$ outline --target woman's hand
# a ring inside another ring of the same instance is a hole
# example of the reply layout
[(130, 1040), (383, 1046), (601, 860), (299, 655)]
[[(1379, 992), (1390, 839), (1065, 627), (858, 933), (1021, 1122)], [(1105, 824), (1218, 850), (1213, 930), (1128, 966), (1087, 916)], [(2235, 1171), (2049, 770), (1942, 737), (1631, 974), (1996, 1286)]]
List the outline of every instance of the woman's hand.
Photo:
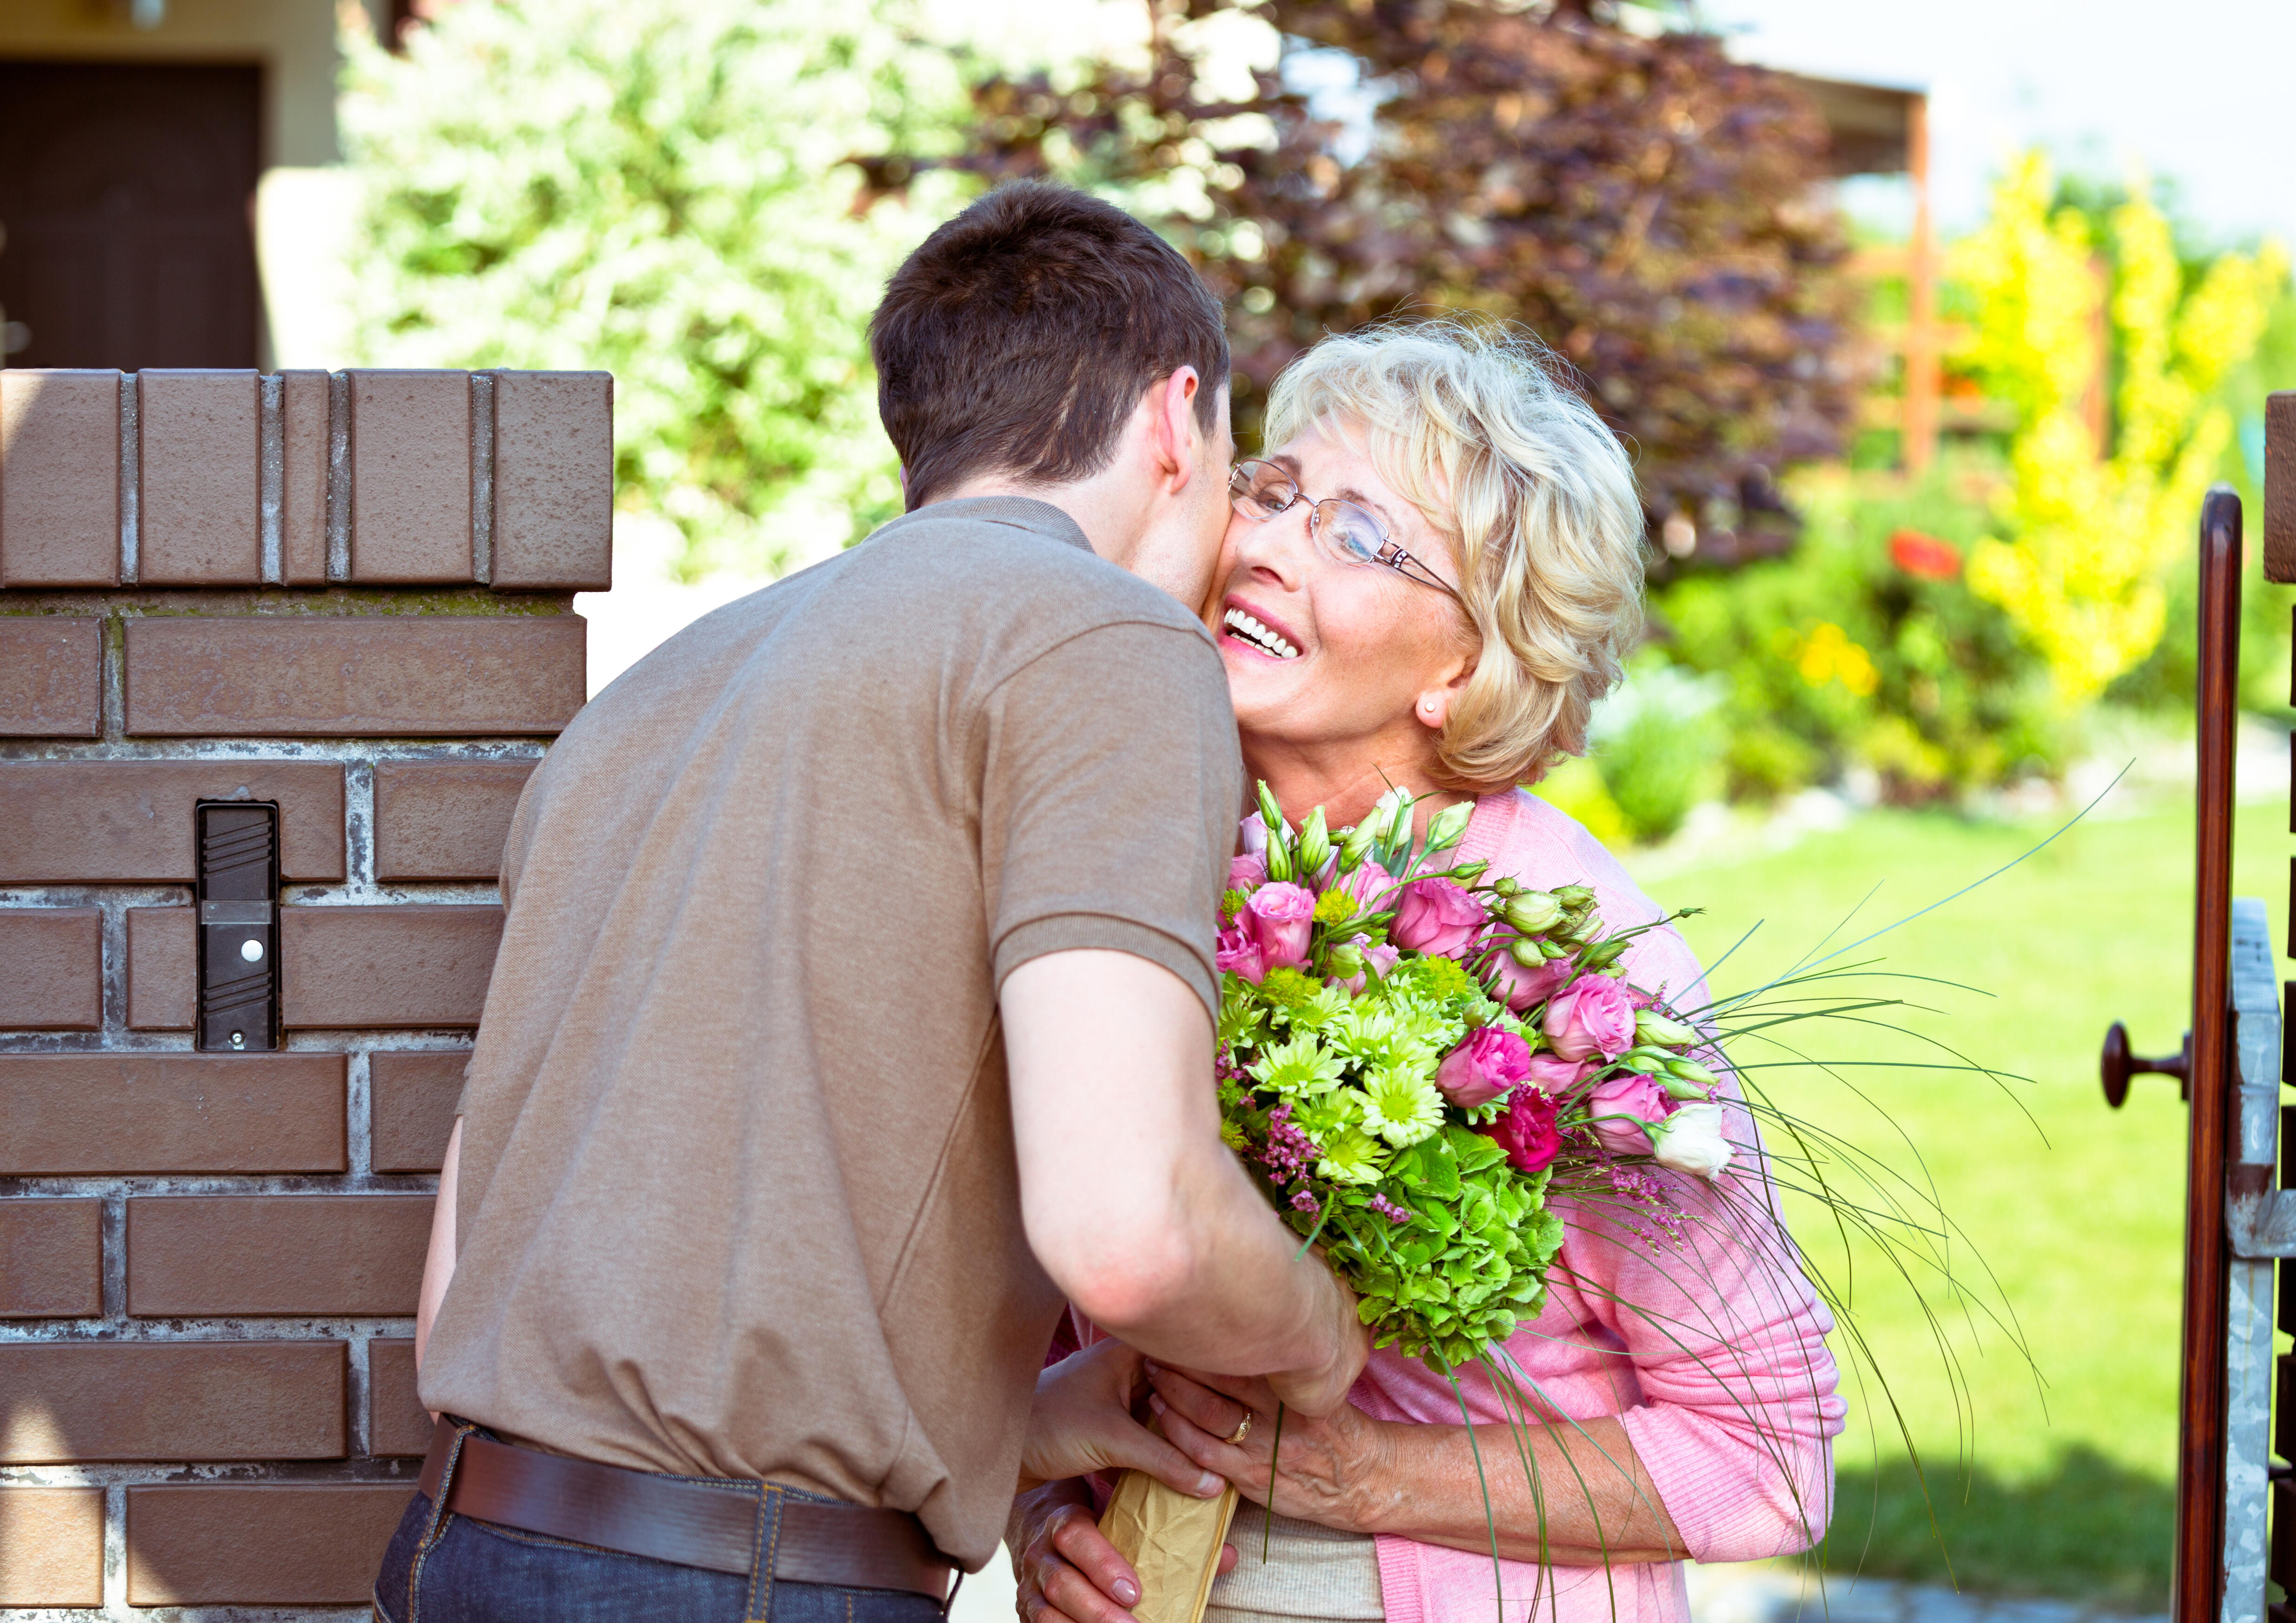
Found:
[[(1130, 1623), (1129, 1607), (1137, 1603), (1141, 1594), (1137, 1573), (1100, 1531), (1093, 1516), (1089, 1493), (1081, 1481), (1053, 1482), (1016, 1498), (1006, 1542), (1014, 1552), (1017, 1583), (1016, 1610), (1022, 1623)], [(1238, 1555), (1233, 1545), (1223, 1545), (1218, 1570), (1224, 1574), (1234, 1566)]]
[(1149, 1429), (1136, 1414), (1149, 1397), (1142, 1355), (1124, 1343), (1107, 1339), (1046, 1369), (1038, 1377), (1022, 1459), (1021, 1490), (1108, 1470), (1136, 1467), (1184, 1494), (1201, 1498), (1217, 1497), (1225, 1488), (1220, 1478), (1195, 1465), (1177, 1448)]
[[(1283, 1515), (1347, 1531), (1375, 1532), (1400, 1494), (1390, 1468), (1394, 1460), (1392, 1427), (1345, 1403), (1318, 1419), (1284, 1411), (1279, 1454), (1276, 1445), (1277, 1399), (1265, 1381), (1215, 1375), (1190, 1376), (1152, 1363), (1144, 1366), (1154, 1393), (1150, 1403), (1168, 1439), (1196, 1465), (1232, 1481), (1244, 1496)], [(1241, 1439), (1233, 1440), (1249, 1413), (1250, 1422)]]

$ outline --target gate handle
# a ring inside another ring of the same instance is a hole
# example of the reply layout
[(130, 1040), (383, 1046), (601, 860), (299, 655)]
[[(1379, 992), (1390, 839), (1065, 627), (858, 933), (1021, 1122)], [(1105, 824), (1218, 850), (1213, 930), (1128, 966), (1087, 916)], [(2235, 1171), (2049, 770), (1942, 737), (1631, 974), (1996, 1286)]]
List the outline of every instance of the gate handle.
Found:
[(2132, 1054), (2125, 1025), (2116, 1021), (2106, 1033), (2101, 1057), (2101, 1076), (2105, 1100), (2109, 1107), (2119, 1110), (2128, 1098), (2130, 1078), (2140, 1072), (2174, 1076), (2180, 1080), (2180, 1096), (2189, 1098), (2192, 1034), (2185, 1034), (2182, 1049), (2177, 1056), (2152, 1059)]

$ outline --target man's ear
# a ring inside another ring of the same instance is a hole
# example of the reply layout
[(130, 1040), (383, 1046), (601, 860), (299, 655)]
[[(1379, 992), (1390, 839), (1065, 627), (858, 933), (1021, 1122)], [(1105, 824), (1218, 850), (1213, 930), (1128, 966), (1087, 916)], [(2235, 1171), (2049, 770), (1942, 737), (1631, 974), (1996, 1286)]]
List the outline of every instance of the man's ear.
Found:
[(1201, 434), (1193, 408), (1202, 382), (1194, 367), (1183, 365), (1152, 389), (1152, 439), (1157, 474), (1173, 494), (1185, 488), (1195, 470), (1196, 443)]

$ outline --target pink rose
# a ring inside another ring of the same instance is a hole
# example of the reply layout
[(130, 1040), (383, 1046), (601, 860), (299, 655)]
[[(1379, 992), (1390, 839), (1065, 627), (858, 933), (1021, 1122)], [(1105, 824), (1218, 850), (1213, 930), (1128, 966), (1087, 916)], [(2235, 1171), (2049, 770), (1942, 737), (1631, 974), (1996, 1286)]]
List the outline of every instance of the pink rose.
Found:
[(1222, 972), (1232, 972), (1256, 985), (1263, 980), (1268, 967), (1264, 952), (1244, 917), (1240, 916), (1235, 922), (1221, 930), (1217, 936), (1215, 959), (1216, 968)]
[[(1351, 944), (1361, 953), (1371, 972), (1383, 977), (1390, 972), (1400, 958), (1399, 950), (1385, 943), (1372, 947), (1368, 936), (1357, 935), (1352, 939)], [(1360, 996), (1367, 984), (1367, 974), (1359, 974), (1341, 981), (1351, 996)]]
[(1226, 889), (1251, 892), (1268, 881), (1264, 857), (1247, 853), (1231, 859), (1226, 885)]
[(1261, 816), (1256, 810), (1240, 821), (1240, 841), (1242, 854), (1259, 856), (1265, 852), (1268, 842), (1268, 831)]
[(1519, 1014), (1546, 1000), (1567, 983), (1575, 971), (1569, 958), (1545, 960), (1538, 968), (1525, 968), (1502, 950), (1485, 977), (1493, 995)]
[(1354, 898), (1360, 911), (1366, 913), (1380, 911), (1394, 903), (1392, 876), (1376, 863), (1366, 860), (1352, 873), (1338, 878), (1336, 888)]
[(1398, 946), (1429, 955), (1462, 956), (1488, 920), (1483, 909), (1462, 886), (1447, 879), (1422, 879), (1404, 887), (1390, 936)]
[(1509, 1164), (1524, 1174), (1536, 1174), (1552, 1164), (1562, 1148), (1555, 1101), (1535, 1087), (1523, 1086), (1512, 1094), (1507, 1109), (1482, 1130), (1506, 1151)]
[(1269, 967), (1300, 968), (1307, 963), (1316, 903), (1314, 896), (1302, 886), (1288, 882), (1273, 882), (1257, 889), (1247, 902), (1244, 914)]
[(1598, 1069), (1594, 1063), (1565, 1060), (1553, 1053), (1541, 1053), (1532, 1055), (1529, 1062), (1526, 1079), (1531, 1085), (1557, 1099), (1570, 1096)]
[(1463, 1108), (1474, 1108), (1510, 1093), (1529, 1077), (1533, 1056), (1529, 1045), (1521, 1037), (1495, 1027), (1486, 1026), (1473, 1031), (1443, 1060), (1435, 1076), (1435, 1085), (1453, 1103)]
[(1553, 1051), (1565, 1059), (1582, 1061), (1599, 1055), (1611, 1061), (1635, 1045), (1635, 1009), (1621, 981), (1604, 975), (1583, 975), (1548, 1000), (1542, 1024)]
[(1653, 1145), (1644, 1125), (1661, 1122), (1674, 1107), (1661, 1086), (1652, 1078), (1634, 1072), (1621, 1072), (1600, 1081), (1588, 1094), (1586, 1102), (1594, 1133), (1610, 1153), (1633, 1155), (1652, 1153)]

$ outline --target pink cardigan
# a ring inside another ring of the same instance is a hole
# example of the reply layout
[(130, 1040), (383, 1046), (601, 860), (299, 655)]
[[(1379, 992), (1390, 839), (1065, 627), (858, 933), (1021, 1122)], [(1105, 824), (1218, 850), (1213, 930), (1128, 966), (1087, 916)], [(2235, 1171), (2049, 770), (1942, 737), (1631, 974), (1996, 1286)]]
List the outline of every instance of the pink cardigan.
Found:
[[(1616, 1212), (1561, 1207), (1570, 1227), (1540, 1317), (1507, 1343), (1547, 1420), (1619, 1416), (1692, 1556), (1702, 1562), (1747, 1561), (1800, 1551), (1815, 1541), (1831, 1516), (1831, 1444), (1846, 1414), (1824, 1340), (1832, 1320), (1787, 1260), (1769, 1185), (1752, 1172), (1759, 1155), (1751, 1117), (1737, 1111), (1729, 1136), (1749, 1148), (1720, 1188), (1662, 1172), (1685, 1217), (1677, 1234), (1628, 1233)], [(1678, 1562), (1542, 1568), (1536, 1562), (1502, 1561), (1495, 1586), (1492, 1557), (1383, 1535), (1375, 1542), (1389, 1623), (1481, 1623), (1503, 1593), (1502, 1623), (1688, 1623), (1687, 1596)], [(1460, 853), (1541, 889), (1578, 882), (1596, 891), (1603, 919), (1615, 929), (1660, 916), (1611, 856), (1570, 817), (1517, 790), (1479, 800)], [(1459, 1397), (1439, 1374), (1390, 1349), (1374, 1353), (1349, 1399), (1382, 1421), (1459, 1423)], [(1670, 926), (1639, 937), (1626, 956), (1630, 980), (1693, 1015), (1705, 1000), (1702, 969)], [(1508, 1421), (1482, 1371), (1460, 1375), (1470, 1414), (1479, 1424)], [(1483, 1461), (1487, 1473), (1521, 1469), (1513, 1447)], [(1731, 1195), (1735, 1217), (1716, 1206), (1717, 1193)], [(1098, 1340), (1096, 1326), (1079, 1325), (1084, 1340)]]
[[(1702, 1181), (1666, 1175), (1687, 1218), (1679, 1237), (1628, 1234), (1616, 1213), (1564, 1209), (1570, 1229), (1540, 1317), (1507, 1344), (1550, 1418), (1618, 1415), (1694, 1560), (1743, 1561), (1799, 1552), (1823, 1532), (1832, 1509), (1831, 1438), (1841, 1430), (1846, 1410), (1824, 1341), (1832, 1320), (1784, 1258), (1768, 1184), (1747, 1175), (1728, 1182), (1737, 1218), (1724, 1215)], [(1687, 1623), (1687, 1600), (1679, 1563), (1542, 1568), (1534, 1562), (1502, 1562), (1496, 1588), (1491, 1558), (1390, 1536), (1376, 1539), (1387, 1619), (1392, 1623), (1440, 1623), (1491, 1618), (1496, 1594), (1505, 1594), (1504, 1618), (1588, 1623)], [(1519, 789), (1479, 801), (1460, 853), (1541, 889), (1578, 882), (1596, 891), (1603, 919), (1615, 929), (1660, 915), (1611, 855), (1569, 816)], [(1350, 1400), (1377, 1419), (1458, 1424), (1460, 1399), (1440, 1377), (1390, 1349), (1374, 1353)], [(1626, 957), (1630, 980), (1693, 1012), (1705, 1000), (1702, 969), (1671, 926), (1638, 938)], [(1479, 1370), (1461, 1375), (1470, 1410), (1479, 1423), (1507, 1420)], [(1738, 1111), (1729, 1136), (1753, 1146), (1752, 1119)], [(1513, 1451), (1484, 1463), (1487, 1472), (1521, 1469)]]

